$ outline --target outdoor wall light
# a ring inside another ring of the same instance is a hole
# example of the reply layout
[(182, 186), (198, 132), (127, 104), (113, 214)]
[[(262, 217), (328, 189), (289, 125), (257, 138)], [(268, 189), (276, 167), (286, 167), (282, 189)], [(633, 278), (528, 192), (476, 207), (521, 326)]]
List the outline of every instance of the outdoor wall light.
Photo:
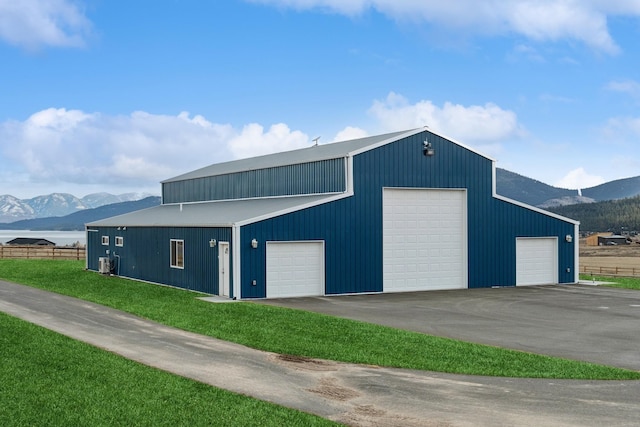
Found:
[(211, 239), (209, 242), (209, 246), (212, 248), (216, 246), (217, 242), (217, 240), (215, 239)]
[(423, 143), (423, 154), (426, 156), (432, 156), (435, 154), (435, 150), (432, 145), (428, 140), (425, 140)]
[(573, 239), (572, 237), (573, 236), (568, 234), (565, 236), (565, 240), (567, 243), (571, 243)]
[(257, 249), (258, 245), (258, 241), (254, 238), (251, 242), (251, 246), (253, 249)]

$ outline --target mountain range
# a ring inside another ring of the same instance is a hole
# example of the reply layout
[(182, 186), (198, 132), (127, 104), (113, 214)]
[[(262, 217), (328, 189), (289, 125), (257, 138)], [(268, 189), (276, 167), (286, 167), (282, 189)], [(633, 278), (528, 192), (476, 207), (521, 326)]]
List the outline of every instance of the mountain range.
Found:
[[(21, 200), (9, 195), (0, 196), (0, 228), (7, 229), (52, 230), (83, 230), (86, 223), (158, 205), (160, 204), (160, 197), (136, 193), (114, 195), (107, 193), (96, 193), (80, 198), (64, 193), (54, 193), (49, 195), (39, 196), (31, 199)], [(575, 205), (575, 209), (568, 211), (562, 211), (562, 214), (581, 221), (586, 225), (593, 223), (593, 228), (601, 224), (582, 217), (581, 212), (587, 212), (579, 206), (586, 203), (594, 204), (592, 211), (597, 208), (597, 217), (607, 216), (608, 204), (599, 202), (634, 198), (640, 194), (640, 176), (616, 180), (578, 191), (554, 187), (541, 182), (500, 168), (496, 169), (496, 190), (498, 194), (527, 204), (556, 211), (563, 206)], [(634, 224), (634, 214), (625, 214), (626, 225)], [(640, 198), (636, 198), (633, 202), (637, 204)], [(617, 219), (613, 218), (610, 222), (616, 223)]]
[(560, 188), (551, 186), (530, 178), (499, 168), (496, 171), (496, 190), (498, 194), (527, 204), (545, 209), (562, 206), (622, 199), (634, 197), (640, 195), (640, 176), (615, 180), (596, 186), (583, 189), (579, 191)]
[(39, 196), (29, 199), (19, 199), (10, 195), (0, 195), (0, 223), (8, 223), (28, 219), (65, 216), (82, 210), (91, 209), (106, 205), (117, 203), (140, 200), (150, 196), (150, 194), (138, 193), (128, 193), (117, 195), (106, 193), (95, 193), (79, 198), (71, 194), (65, 193), (51, 193), (53, 194)]
[(156, 206), (160, 204), (160, 196), (151, 196), (140, 200), (130, 201), (110, 204), (90, 209), (84, 209), (65, 216), (39, 218), (22, 220), (10, 223), (0, 224), (0, 229), (23, 230), (34, 230), (61, 231), (84, 230), (85, 224), (91, 222), (106, 218)]

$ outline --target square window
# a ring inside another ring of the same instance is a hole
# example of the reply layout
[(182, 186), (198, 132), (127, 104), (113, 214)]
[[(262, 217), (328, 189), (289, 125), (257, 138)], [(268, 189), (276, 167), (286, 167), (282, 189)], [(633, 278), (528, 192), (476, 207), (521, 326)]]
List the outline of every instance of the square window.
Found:
[(102, 236), (102, 245), (109, 245), (109, 236)]
[(182, 240), (171, 239), (170, 244), (170, 254), (171, 258), (170, 260), (172, 268), (184, 268), (184, 241)]
[(121, 236), (116, 236), (115, 239), (115, 245), (118, 246), (122, 247), (124, 244), (124, 238)]

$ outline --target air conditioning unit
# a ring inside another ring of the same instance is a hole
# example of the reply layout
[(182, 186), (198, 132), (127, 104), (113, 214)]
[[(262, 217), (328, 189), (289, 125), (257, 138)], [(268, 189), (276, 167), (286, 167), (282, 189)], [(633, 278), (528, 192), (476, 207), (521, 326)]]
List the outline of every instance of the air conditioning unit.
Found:
[(105, 274), (109, 274), (110, 272), (110, 261), (108, 257), (99, 257), (99, 265), (98, 267), (99, 273)]

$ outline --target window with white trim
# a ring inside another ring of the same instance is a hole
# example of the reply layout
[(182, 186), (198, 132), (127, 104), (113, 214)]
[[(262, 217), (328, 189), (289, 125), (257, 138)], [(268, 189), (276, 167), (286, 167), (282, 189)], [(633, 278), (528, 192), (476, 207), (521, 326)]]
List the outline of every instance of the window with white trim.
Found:
[(102, 236), (101, 241), (103, 246), (104, 245), (109, 245), (109, 236)]
[(115, 239), (115, 245), (120, 247), (124, 246), (124, 238), (121, 236), (116, 236)]
[(184, 240), (171, 239), (170, 244), (170, 262), (172, 268), (184, 268)]

